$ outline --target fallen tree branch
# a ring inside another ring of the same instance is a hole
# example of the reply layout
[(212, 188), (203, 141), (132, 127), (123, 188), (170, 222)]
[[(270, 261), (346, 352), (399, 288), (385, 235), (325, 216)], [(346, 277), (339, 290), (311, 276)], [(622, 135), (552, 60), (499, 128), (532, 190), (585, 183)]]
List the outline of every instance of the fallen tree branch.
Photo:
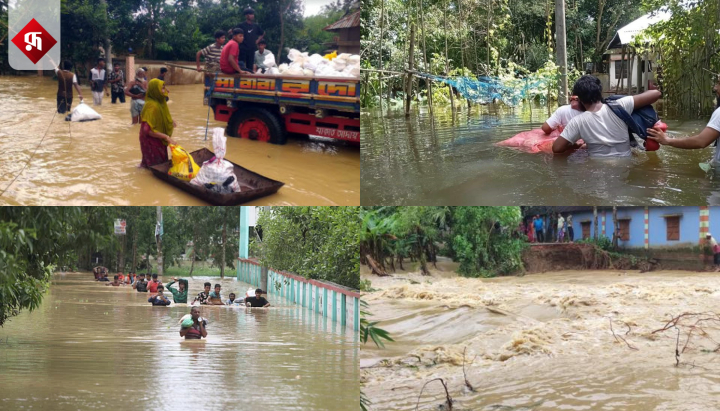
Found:
[[(699, 336), (712, 342), (716, 346), (711, 352), (716, 352), (720, 351), (720, 344), (702, 326), (720, 328), (720, 315), (714, 312), (692, 313), (687, 312), (670, 318), (663, 327), (652, 332), (651, 334), (661, 333), (671, 329), (676, 329), (676, 343), (675, 352), (676, 368), (683, 364), (693, 367), (707, 368), (691, 363), (681, 363), (680, 358), (683, 353), (690, 347), (691, 341), (693, 336)], [(684, 344), (680, 347), (680, 338), (682, 332), (686, 333)], [(695, 320), (690, 324), (686, 323)]]
[(372, 273), (377, 275), (380, 276), (389, 276), (385, 270), (381, 268), (379, 264), (369, 255), (371, 254), (366, 254), (366, 259), (371, 269)]
[(440, 381), (441, 385), (442, 384), (445, 391), (446, 397), (446, 402), (448, 406), (448, 411), (452, 411), (453, 400), (452, 399), (449, 394), (446, 384), (442, 378), (436, 378), (434, 379), (429, 381), (424, 384), (418, 397), (417, 405), (415, 410), (417, 411), (419, 406), (420, 399), (424, 390), (425, 387), (430, 383), (436, 381)]
[[(467, 376), (465, 370), (465, 359), (466, 351), (467, 347), (465, 347), (463, 353), (463, 372), (465, 385), (471, 392), (475, 392), (475, 390), (467, 378)], [(475, 356), (471, 362), (471, 364), (473, 363), (477, 356)]]
[[(610, 325), (610, 329), (616, 341), (619, 342), (622, 340), (628, 347), (629, 348), (633, 350), (638, 350), (638, 349), (630, 344), (624, 337), (617, 335), (614, 331), (612, 323), (612, 319), (608, 317)], [(628, 328), (628, 329), (625, 334), (627, 336), (631, 330), (631, 328), (628, 323), (623, 322)]]

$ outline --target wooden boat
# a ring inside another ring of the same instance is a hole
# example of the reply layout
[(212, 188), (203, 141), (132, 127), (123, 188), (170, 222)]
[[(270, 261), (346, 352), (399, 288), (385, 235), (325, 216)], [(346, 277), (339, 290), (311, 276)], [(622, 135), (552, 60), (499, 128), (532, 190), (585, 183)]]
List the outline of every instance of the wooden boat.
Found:
[[(222, 194), (206, 189), (205, 187), (193, 185), (185, 181), (167, 174), (173, 162), (169, 161), (164, 163), (149, 167), (156, 177), (193, 195), (205, 201), (214, 205), (225, 206), (233, 206), (248, 202), (252, 200), (276, 193), (285, 183), (270, 179), (246, 169), (234, 163), (230, 162), (234, 167), (234, 171), (240, 185), (241, 191), (229, 194)], [(201, 165), (215, 156), (214, 153), (206, 148), (189, 153), (198, 165)]]

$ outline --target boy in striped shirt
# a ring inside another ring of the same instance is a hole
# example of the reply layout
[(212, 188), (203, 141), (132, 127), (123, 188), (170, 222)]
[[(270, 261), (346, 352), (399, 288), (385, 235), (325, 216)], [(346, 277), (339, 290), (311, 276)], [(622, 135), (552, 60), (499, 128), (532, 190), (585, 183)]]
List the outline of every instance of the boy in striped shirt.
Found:
[[(212, 44), (197, 52), (196, 57), (197, 71), (202, 71), (200, 64), (200, 57), (204, 55), (206, 64), (205, 67), (206, 71), (213, 73), (220, 71), (220, 59), (223, 46), (226, 40), (225, 32), (219, 30), (215, 32), (215, 43)], [(206, 79), (212, 77), (212, 74), (206, 72)]]

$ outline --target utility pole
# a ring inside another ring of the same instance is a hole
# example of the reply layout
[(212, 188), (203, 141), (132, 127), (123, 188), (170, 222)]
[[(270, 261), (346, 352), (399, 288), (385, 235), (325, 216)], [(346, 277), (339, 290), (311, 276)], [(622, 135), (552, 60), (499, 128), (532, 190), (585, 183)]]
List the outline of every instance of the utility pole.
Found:
[[(263, 291), (267, 292), (268, 282), (268, 268), (263, 258), (263, 264), (261, 268), (261, 274), (260, 287)], [(270, 213), (270, 206), (264, 206), (263, 209), (266, 213)]]
[(157, 254), (157, 271), (158, 277), (163, 277), (163, 267), (162, 244), (163, 225), (162, 218), (162, 207), (157, 205), (157, 218), (155, 236), (156, 234)]
[(556, 34), (556, 58), (560, 71), (560, 76), (558, 98), (558, 105), (564, 105), (568, 104), (567, 95), (567, 64), (566, 41), (565, 8), (565, 0), (556, 0), (555, 4)]

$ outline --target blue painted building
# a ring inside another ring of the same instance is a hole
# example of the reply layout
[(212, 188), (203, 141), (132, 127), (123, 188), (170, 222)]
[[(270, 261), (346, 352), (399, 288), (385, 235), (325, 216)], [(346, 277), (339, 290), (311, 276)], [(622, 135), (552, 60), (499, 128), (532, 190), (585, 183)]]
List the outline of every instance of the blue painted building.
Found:
[[(715, 239), (720, 238), (720, 207), (696, 206), (681, 206), (675, 207), (657, 206), (639, 207), (617, 207), (617, 214), (620, 231), (619, 246), (627, 248), (673, 247), (692, 247), (702, 244), (707, 232), (714, 233)], [(572, 215), (572, 224), (576, 240), (583, 238), (593, 238), (595, 234), (593, 207), (553, 207), (555, 212), (561, 212), (567, 221), (568, 215)], [(612, 212), (612, 207), (598, 207), (598, 235), (613, 238), (614, 227)]]

